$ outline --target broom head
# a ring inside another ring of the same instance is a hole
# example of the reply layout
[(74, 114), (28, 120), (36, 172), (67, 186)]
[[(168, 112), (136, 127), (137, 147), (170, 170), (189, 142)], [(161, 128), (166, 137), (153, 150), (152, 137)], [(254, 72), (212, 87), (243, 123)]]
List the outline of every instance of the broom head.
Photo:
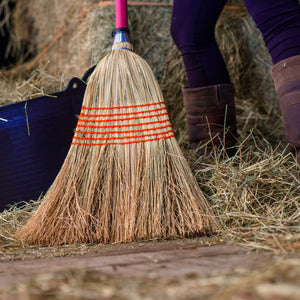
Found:
[(55, 245), (73, 243), (101, 243), (124, 242), (154, 238), (164, 238), (212, 234), (218, 227), (218, 222), (200, 189), (176, 141), (161, 92), (154, 75), (146, 61), (132, 51), (132, 45), (126, 42), (114, 44), (113, 51), (100, 61), (88, 82), (82, 108), (71, 147), (59, 174), (45, 196), (39, 208), (24, 227), (17, 232), (17, 237), (30, 244)]

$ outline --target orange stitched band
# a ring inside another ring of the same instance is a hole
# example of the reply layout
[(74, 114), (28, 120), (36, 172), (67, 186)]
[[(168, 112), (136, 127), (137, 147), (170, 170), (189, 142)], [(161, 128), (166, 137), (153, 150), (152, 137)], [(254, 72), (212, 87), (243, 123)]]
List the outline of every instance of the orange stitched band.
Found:
[(114, 134), (131, 133), (141, 132), (148, 131), (152, 131), (167, 128), (172, 128), (172, 126), (170, 125), (165, 125), (167, 126), (163, 126), (157, 127), (137, 130), (121, 131), (114, 131), (98, 132), (88, 131), (76, 130), (75, 133), (92, 134)]
[(131, 124), (115, 125), (107, 126), (109, 125), (104, 126), (86, 125), (81, 125), (79, 124), (75, 127), (78, 128), (115, 128), (128, 127), (132, 127), (146, 125), (161, 123), (171, 122), (170, 121), (169, 119), (165, 119), (167, 120), (162, 120), (158, 121), (148, 122), (136, 124)]
[(164, 135), (168, 133), (174, 133), (174, 131), (173, 130), (169, 130), (161, 133), (156, 133), (144, 135), (136, 136), (130, 136), (118, 137), (100, 138), (84, 137), (80, 137), (74, 136), (73, 139), (86, 140), (109, 140), (128, 139), (132, 139), (148, 137), (153, 136)]
[(110, 114), (95, 114), (97, 115), (85, 114), (82, 113), (78, 116), (81, 117), (100, 117), (117, 116), (130, 115), (143, 114), (153, 112), (164, 110), (166, 110), (166, 108), (158, 108), (156, 109), (143, 111), (135, 112), (122, 113)]
[(165, 104), (165, 102), (156, 102), (158, 103), (153, 103), (138, 105), (125, 106), (113, 107), (88, 107), (82, 106), (82, 110), (98, 110), (115, 109), (132, 108), (144, 107), (158, 105)]
[(156, 138), (152, 139), (137, 141), (124, 142), (118, 143), (83, 143), (73, 142), (70, 144), (74, 145), (78, 145), (95, 146), (114, 145), (123, 145), (137, 143), (153, 141), (164, 139), (168, 139), (176, 136), (173, 133), (172, 135), (161, 137)]
[(107, 122), (124, 121), (138, 119), (143, 119), (156, 117), (168, 115), (168, 113), (164, 113), (160, 114), (149, 116), (134, 117), (130, 118), (118, 119), (99, 120), (87, 120), (79, 119), (78, 122), (86, 122), (84, 123), (91, 122)]

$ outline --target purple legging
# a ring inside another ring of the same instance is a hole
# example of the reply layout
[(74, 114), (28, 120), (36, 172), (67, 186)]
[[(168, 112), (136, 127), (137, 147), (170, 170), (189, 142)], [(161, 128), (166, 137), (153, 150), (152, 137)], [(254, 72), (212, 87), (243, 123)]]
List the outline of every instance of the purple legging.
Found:
[[(187, 74), (189, 86), (191, 88), (213, 85), (217, 84), (230, 83), (229, 75), (225, 64), (216, 42), (215, 37), (215, 26), (219, 16), (225, 5), (228, 0), (174, 0), (173, 12), (171, 26), (171, 33), (175, 43), (182, 54)], [(298, 0), (244, 0), (245, 5), (261, 32), (274, 64), (282, 60), (296, 55), (300, 55), (300, 9)]]

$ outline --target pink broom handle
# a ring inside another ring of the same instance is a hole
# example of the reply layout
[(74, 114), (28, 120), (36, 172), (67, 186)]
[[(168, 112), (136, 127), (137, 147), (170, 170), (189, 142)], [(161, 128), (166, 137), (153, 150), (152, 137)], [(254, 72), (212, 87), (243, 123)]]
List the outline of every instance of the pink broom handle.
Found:
[(116, 29), (121, 28), (128, 28), (127, 13), (127, 0), (115, 0), (115, 27)]

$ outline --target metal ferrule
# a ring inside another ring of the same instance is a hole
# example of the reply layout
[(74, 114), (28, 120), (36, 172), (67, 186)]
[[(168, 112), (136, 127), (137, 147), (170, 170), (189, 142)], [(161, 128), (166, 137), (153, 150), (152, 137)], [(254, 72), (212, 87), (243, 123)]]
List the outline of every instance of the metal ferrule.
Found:
[[(124, 28), (117, 28), (113, 33), (114, 40), (113, 44), (120, 43), (130, 43), (130, 40), (129, 33), (128, 29)], [(122, 47), (120, 48), (116, 48), (113, 50), (122, 49), (127, 49)], [(128, 49), (128, 50), (132, 50), (130, 49)]]
[(128, 31), (118, 30), (119, 31), (115, 31), (114, 36), (114, 43), (113, 41), (114, 45), (116, 43), (128, 42), (130, 43), (129, 33)]

